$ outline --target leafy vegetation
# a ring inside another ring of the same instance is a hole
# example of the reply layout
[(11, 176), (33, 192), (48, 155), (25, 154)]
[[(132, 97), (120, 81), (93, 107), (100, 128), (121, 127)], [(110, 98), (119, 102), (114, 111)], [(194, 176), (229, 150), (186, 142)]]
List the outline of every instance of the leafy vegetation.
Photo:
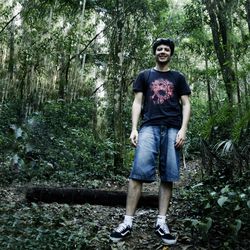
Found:
[(193, 228), (193, 239), (203, 242), (204, 245), (213, 249), (227, 249), (236, 248), (240, 246), (244, 249), (247, 249), (247, 243), (241, 242), (241, 239), (246, 239), (248, 234), (249, 217), (248, 215), (250, 207), (249, 198), (249, 194), (250, 190), (248, 185), (243, 178), (239, 179), (236, 183), (232, 181), (227, 182), (231, 184), (223, 184), (226, 183), (217, 179), (206, 178), (203, 182), (198, 183), (190, 188), (190, 190), (186, 191), (184, 195), (190, 202), (189, 206), (192, 212), (189, 218), (186, 219), (186, 225)]
[[(30, 204), (16, 204), (13, 202), (7, 205), (5, 203), (4, 206), (0, 205), (1, 217), (1, 221), (0, 232), (1, 230), (0, 244), (2, 249), (61, 249), (93, 249), (96, 245), (97, 240), (93, 236), (98, 231), (100, 237), (104, 245), (108, 246), (108, 240), (105, 234), (106, 227), (105, 222), (91, 216), (92, 212), (92, 208), (89, 206), (82, 207), (78, 206), (60, 205), (56, 204), (53, 206), (45, 205), (41, 206), (34, 203)], [(92, 217), (91, 221), (86, 220), (86, 217)]]
[(150, 226), (143, 224), (143, 220), (138, 220), (134, 239), (116, 246), (108, 243), (108, 233), (124, 212), (119, 208), (112, 208), (51, 204), (28, 204), (23, 197), (26, 185), (72, 186), (90, 188), (104, 188), (110, 190), (125, 189), (126, 181), (133, 158), (133, 148), (129, 145), (130, 121), (130, 110), (133, 97), (131, 85), (138, 72), (143, 69), (152, 67), (154, 63), (151, 53), (151, 44), (156, 37), (172, 37), (177, 47), (170, 66), (184, 73), (192, 89), (192, 117), (189, 128), (187, 141), (183, 153), (184, 180), (180, 185), (178, 194), (172, 205), (169, 218), (174, 231), (179, 233), (179, 246), (188, 249), (247, 249), (249, 245), (249, 212), (250, 208), (249, 187), (250, 140), (249, 83), (249, 12), (249, 1), (243, 0), (213, 1), (209, 0), (193, 1), (160, 0), (126, 1), (117, 0), (95, 1), (40, 1), (13, 0), (0, 3), (0, 118), (0, 181), (1, 185), (0, 210), (0, 249), (163, 249), (157, 239), (147, 239), (153, 229), (153, 214), (157, 211), (145, 210), (138, 212), (145, 215)]
[(92, 115), (94, 103), (93, 100), (82, 99), (69, 104), (62, 101), (54, 102), (50, 102), (44, 105), (43, 109), (29, 117), (26, 122), (19, 127), (17, 124), (12, 124), (6, 125), (5, 141), (1, 145), (7, 149), (2, 152), (1, 158), (9, 157), (8, 165), (12, 167), (8, 171), (4, 166), (0, 171), (4, 181), (10, 183), (17, 178), (19, 181), (46, 180), (62, 181), (68, 183), (80, 180), (79, 175), (84, 179), (90, 177), (95, 178), (108, 177), (116, 172), (122, 174), (126, 169), (118, 171), (113, 168), (112, 157), (114, 153), (113, 148), (113, 142), (108, 139), (104, 140), (98, 137), (95, 138), (93, 132), (93, 119)]

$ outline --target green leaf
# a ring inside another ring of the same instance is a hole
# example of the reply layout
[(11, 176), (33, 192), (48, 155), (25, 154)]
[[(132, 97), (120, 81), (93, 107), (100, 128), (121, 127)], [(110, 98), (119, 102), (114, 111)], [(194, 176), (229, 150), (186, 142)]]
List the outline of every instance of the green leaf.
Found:
[(239, 230), (240, 230), (242, 225), (242, 221), (239, 219), (234, 220), (236, 221), (236, 225), (235, 228), (238, 235)]
[(229, 191), (229, 185), (226, 185), (222, 190), (221, 188), (221, 192), (222, 194), (230, 192)]
[(242, 193), (239, 195), (241, 199), (245, 199), (246, 198), (246, 194), (244, 193)]
[(235, 211), (237, 211), (241, 209), (241, 207), (237, 204), (234, 210)]
[(199, 220), (193, 219), (191, 219), (192, 225), (193, 226), (195, 227), (200, 223)]
[(193, 188), (191, 189), (196, 188), (204, 185), (203, 184), (203, 183), (199, 183), (197, 184), (191, 187)]
[(205, 207), (205, 209), (211, 208), (211, 206), (209, 202), (208, 202)]
[(209, 194), (213, 197), (217, 194), (217, 193), (214, 191)]
[(228, 202), (228, 197), (224, 196), (222, 196), (217, 200), (217, 204), (218, 203), (221, 208), (227, 200)]
[(247, 204), (248, 208), (250, 208), (250, 200), (246, 202), (248, 203)]
[(240, 230), (242, 226), (242, 221), (240, 219), (236, 219), (235, 222), (235, 224), (232, 224), (230, 225), (233, 230), (234, 236), (237, 236), (239, 231), (240, 231)]
[(192, 221), (192, 225), (196, 228), (197, 228), (207, 235), (210, 228), (211, 228), (212, 224), (212, 220), (210, 217), (205, 219), (207, 219), (207, 222), (197, 221), (199, 220), (194, 220)]
[(206, 230), (207, 234), (212, 225), (212, 218), (208, 217), (210, 218), (207, 218), (207, 222), (206, 226), (208, 227), (206, 227), (207, 231)]

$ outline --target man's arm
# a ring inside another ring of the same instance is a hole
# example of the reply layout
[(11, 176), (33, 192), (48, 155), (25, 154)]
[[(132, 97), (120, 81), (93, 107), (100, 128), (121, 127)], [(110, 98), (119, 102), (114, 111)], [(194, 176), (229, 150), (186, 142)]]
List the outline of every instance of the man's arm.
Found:
[(141, 113), (143, 97), (143, 93), (141, 92), (136, 92), (135, 95), (132, 107), (132, 130), (130, 136), (130, 138), (132, 145), (136, 147), (137, 146), (138, 138), (138, 132), (137, 128), (139, 120), (140, 115)]
[(181, 95), (182, 109), (182, 116), (183, 114), (182, 120), (182, 124), (181, 128), (177, 134), (176, 140), (176, 144), (175, 145), (177, 148), (182, 147), (185, 141), (187, 129), (188, 128), (188, 124), (190, 117), (191, 111), (191, 107), (189, 97), (188, 95), (183, 95), (182, 97)]

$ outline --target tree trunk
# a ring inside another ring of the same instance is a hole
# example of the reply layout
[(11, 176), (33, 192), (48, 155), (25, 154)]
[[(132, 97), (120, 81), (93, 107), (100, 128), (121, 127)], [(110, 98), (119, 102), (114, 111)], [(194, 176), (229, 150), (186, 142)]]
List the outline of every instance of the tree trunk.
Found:
[(8, 67), (9, 79), (10, 83), (12, 83), (14, 75), (14, 41), (15, 43), (14, 38), (15, 40), (14, 35), (14, 26), (15, 25), (11, 24), (10, 29), (9, 52), (9, 62)]
[(211, 89), (209, 76), (208, 69), (208, 60), (207, 45), (205, 45), (205, 61), (206, 75), (207, 91), (208, 96), (209, 112), (209, 113), (211, 117), (213, 113), (212, 108), (212, 98)]
[[(59, 188), (37, 187), (32, 187), (27, 189), (26, 195), (26, 199), (30, 202), (39, 202), (53, 203), (51, 202), (74, 204), (83, 204), (87, 203), (93, 205), (116, 206), (126, 206), (126, 196), (127, 196), (126, 192), (120, 191), (91, 190), (90, 189), (74, 188)], [(158, 208), (158, 196), (153, 194), (146, 193), (144, 192), (139, 200), (138, 207), (147, 207)]]
[(59, 74), (59, 86), (58, 97), (61, 99), (65, 99), (65, 91), (67, 85), (68, 87), (68, 77), (70, 65), (70, 59), (69, 61), (70, 56), (68, 56), (64, 53), (62, 53), (61, 64), (61, 68)]
[(248, 84), (247, 76), (244, 76), (244, 80), (243, 78), (244, 84), (245, 99), (246, 107), (246, 109), (248, 109), (250, 105), (249, 104), (249, 100), (248, 96), (250, 96), (249, 83)]
[(232, 68), (232, 63), (233, 61), (232, 56), (231, 45), (229, 37), (229, 20), (227, 8), (233, 7), (225, 3), (220, 1), (204, 0), (205, 5), (210, 17), (210, 25), (212, 32), (214, 46), (217, 56), (221, 70), (223, 79), (225, 84), (226, 91), (229, 103), (233, 103), (233, 99), (234, 85), (236, 80), (234, 71)]
[(237, 95), (237, 99), (239, 106), (240, 109), (241, 100), (241, 98), (240, 87), (238, 77), (238, 64), (237, 51), (236, 53), (237, 48), (234, 47), (234, 67), (236, 82)]
[(245, 7), (247, 14), (247, 20), (249, 33), (250, 35), (250, 1), (248, 0), (246, 0)]
[[(114, 90), (113, 103), (113, 114), (114, 136), (115, 148), (114, 161), (114, 165), (116, 169), (123, 169), (124, 163), (124, 146), (125, 142), (124, 135), (123, 116), (124, 114), (123, 110), (124, 102), (123, 98), (124, 94), (124, 80), (122, 75), (123, 59), (123, 41), (124, 23), (124, 19), (118, 19), (116, 25), (116, 29), (113, 31), (116, 33), (115, 37), (116, 39), (114, 45), (114, 75), (113, 92)], [(117, 13), (121, 13), (123, 11), (123, 7), (121, 2), (117, 0)]]

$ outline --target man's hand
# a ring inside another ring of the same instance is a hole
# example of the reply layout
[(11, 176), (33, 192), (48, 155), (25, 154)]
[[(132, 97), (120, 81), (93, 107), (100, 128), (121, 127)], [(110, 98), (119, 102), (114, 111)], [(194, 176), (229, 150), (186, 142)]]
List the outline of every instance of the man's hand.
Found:
[(136, 130), (132, 130), (131, 134), (130, 135), (130, 139), (133, 146), (136, 147), (138, 142), (138, 131)]
[(186, 130), (182, 129), (180, 129), (178, 133), (177, 133), (175, 146), (176, 148), (180, 148), (184, 145), (186, 136)]

